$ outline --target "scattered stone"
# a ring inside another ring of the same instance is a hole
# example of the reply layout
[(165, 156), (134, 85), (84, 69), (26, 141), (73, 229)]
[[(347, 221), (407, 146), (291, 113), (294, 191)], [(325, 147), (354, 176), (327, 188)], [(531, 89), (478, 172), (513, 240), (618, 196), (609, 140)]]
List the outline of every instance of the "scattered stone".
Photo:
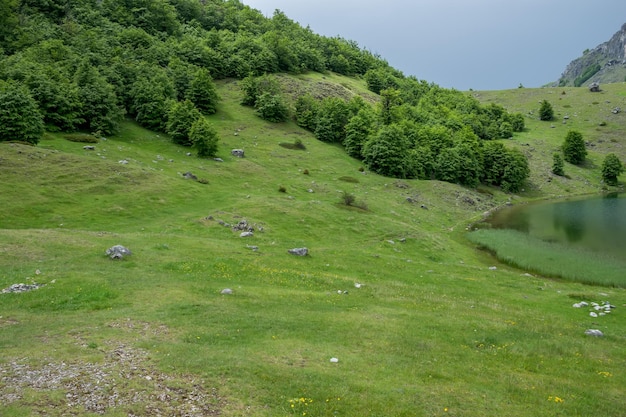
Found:
[(118, 163), (125, 165), (129, 163), (125, 158), (124, 160), (117, 161), (120, 162)]
[(600, 84), (597, 82), (592, 82), (589, 86), (589, 91), (592, 92), (599, 92), (600, 90)]
[(233, 149), (232, 151), (231, 149), (231, 154), (236, 157), (241, 158), (242, 158), (245, 156), (244, 151), (243, 149)]
[(497, 270), (497, 267), (496, 266), (493, 266), (489, 267), (489, 270)]
[(568, 120), (570, 117), (567, 115), (563, 117), (564, 120)]
[(314, 193), (314, 190), (312, 189), (308, 189), (307, 192), (310, 193)]
[(598, 314), (594, 312), (590, 312), (589, 314), (590, 316), (595, 318), (598, 317)]
[(586, 335), (597, 337), (602, 337), (604, 336), (603, 332), (597, 329), (587, 329), (585, 332)]
[(192, 156), (192, 153), (191, 152), (187, 152), (186, 155), (187, 156)]
[(95, 150), (95, 146), (91, 145), (87, 145), (82, 147), (84, 148), (82, 149), (87, 150), (91, 150), (91, 151)]
[(240, 237), (244, 238), (246, 237), (250, 237), (254, 236), (254, 233), (249, 231), (245, 231), (240, 234)]
[(188, 179), (190, 179), (196, 181), (198, 180), (197, 176), (192, 173), (188, 171), (183, 174), (183, 178)]
[(424, 205), (419, 206), (423, 209), (428, 210), (428, 207), (425, 205)]
[(215, 161), (218, 162), (223, 162), (223, 159), (218, 157), (212, 159)]
[(259, 247), (258, 246), (250, 245), (246, 245), (247, 248), (252, 250), (253, 251), (258, 251), (259, 249)]
[(357, 289), (362, 287), (363, 284), (359, 283), (355, 283), (354, 285)]
[(330, 362), (333, 363), (338, 363), (339, 361), (339, 359), (334, 357), (330, 359)]
[(110, 257), (112, 259), (121, 259), (127, 256), (131, 255), (131, 251), (127, 248), (121, 245), (116, 245), (106, 250), (106, 255)]
[(222, 289), (220, 293), (224, 295), (229, 295), (233, 294), (233, 290), (229, 288)]
[(31, 284), (17, 283), (19, 284), (14, 284), (2, 290), (2, 293), (22, 293), (26, 292), (40, 288), (44, 286), (44, 284), (39, 284), (35, 283)]
[(392, 245), (395, 244), (395, 241), (391, 240), (387, 240), (387, 243), (392, 244)]
[(621, 110), (620, 107), (615, 107), (612, 111), (613, 114), (617, 114), (620, 113)]
[(288, 252), (289, 253), (293, 255), (300, 256), (307, 256), (308, 254), (308, 248), (304, 247), (302, 248), (297, 248), (289, 249)]

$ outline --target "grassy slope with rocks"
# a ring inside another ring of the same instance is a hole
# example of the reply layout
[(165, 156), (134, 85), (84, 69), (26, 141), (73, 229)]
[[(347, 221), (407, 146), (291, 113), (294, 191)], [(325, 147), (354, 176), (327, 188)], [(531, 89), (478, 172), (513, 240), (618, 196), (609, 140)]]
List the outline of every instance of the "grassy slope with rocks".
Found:
[[(594, 96), (581, 89), (525, 89), (497, 92), (472, 92), (483, 102), (493, 101), (528, 115), (527, 131), (506, 142), (529, 155), (533, 175), (525, 192), (516, 197), (491, 189), (473, 190), (435, 181), (400, 181), (358, 171), (361, 165), (337, 147), (321, 143), (293, 123), (269, 124), (259, 120), (252, 109), (241, 107), (237, 81), (225, 80), (217, 83), (222, 102), (210, 120), (220, 133), (219, 162), (186, 156), (187, 150), (128, 121), (119, 134), (99, 142), (91, 152), (57, 134), (48, 134), (37, 148), (1, 142), (0, 288), (35, 281), (46, 286), (23, 294), (0, 294), (0, 412), (3, 416), (44, 415), (146, 415), (173, 402), (188, 415), (225, 415), (396, 416), (479, 415), (554, 416), (621, 415), (626, 364), (624, 350), (626, 291), (550, 280), (499, 264), (467, 243), (462, 233), (469, 223), (506, 202), (600, 191), (601, 154), (614, 151), (624, 160), (624, 115), (608, 111), (626, 100), (625, 85), (603, 86), (605, 91)], [(580, 130), (592, 144), (587, 167), (566, 166), (567, 179), (550, 175), (552, 155), (570, 128)], [(327, 82), (364, 95), (364, 87), (354, 80), (316, 75), (290, 78), (290, 89), (306, 88), (323, 81), (323, 95), (335, 90)], [(588, 310), (572, 308), (573, 302), (611, 301), (617, 308), (606, 317), (590, 318)], [(243, 219), (264, 229), (245, 239), (219, 221), (234, 224)], [(540, 100), (546, 98), (555, 106), (558, 121), (535, 121)], [(121, 261), (108, 260), (103, 251), (116, 244), (126, 245), (134, 254)], [(61, 381), (43, 387), (30, 384), (24, 369)], [(100, 383), (118, 399), (110, 402), (83, 394)], [(345, 191), (366, 204), (367, 210), (341, 204)], [(287, 254), (287, 249), (305, 246), (311, 254), (302, 258)], [(287, 149), (279, 145), (300, 139), (306, 150)], [(584, 336), (589, 327), (604, 331), (603, 339)], [(233, 148), (245, 149), (246, 157), (239, 160), (228, 153)], [(206, 183), (182, 179), (188, 170)], [(103, 374), (98, 383), (90, 376), (99, 365)], [(232, 295), (219, 294), (224, 287), (233, 289)]]

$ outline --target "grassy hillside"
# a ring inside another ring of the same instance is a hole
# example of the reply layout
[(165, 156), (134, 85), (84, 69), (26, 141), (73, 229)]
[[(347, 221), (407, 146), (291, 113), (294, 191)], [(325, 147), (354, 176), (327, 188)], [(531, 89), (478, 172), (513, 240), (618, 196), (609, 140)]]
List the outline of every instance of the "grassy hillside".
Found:
[[(237, 81), (218, 82), (221, 105), (210, 119), (220, 134), (220, 162), (187, 156), (189, 149), (172, 145), (168, 139), (127, 121), (119, 135), (108, 137), (91, 150), (50, 133), (35, 147), (0, 142), (0, 289), (20, 282), (46, 284), (33, 292), (0, 294), (0, 416), (50, 415), (397, 416), (556, 415), (583, 416), (598, 414), (617, 417), (623, 413), (626, 360), (624, 353), (626, 291), (550, 280), (500, 265), (465, 241), (464, 229), (485, 212), (510, 202), (601, 190), (599, 168), (604, 152), (615, 152), (624, 160), (624, 113), (611, 114), (611, 107), (626, 107), (626, 86), (607, 86), (595, 96), (582, 89), (525, 89), (497, 92), (471, 92), (484, 102), (495, 102), (527, 115), (527, 131), (504, 143), (520, 148), (530, 157), (532, 176), (526, 191), (517, 197), (486, 188), (474, 190), (434, 181), (399, 181), (360, 171), (361, 165), (338, 147), (322, 143), (292, 123), (272, 124), (261, 122), (250, 108), (240, 107)], [(591, 144), (588, 167), (566, 166), (567, 179), (549, 174), (553, 154), (569, 128), (580, 130)], [(364, 86), (353, 79), (317, 75), (288, 77), (288, 88), (366, 95)], [(571, 304), (608, 301), (618, 308), (598, 319)], [(551, 123), (535, 120), (542, 99), (553, 103), (559, 119)], [(103, 252), (117, 243), (129, 247), (134, 254), (120, 261), (109, 260)], [(244, 219), (256, 228), (253, 237), (243, 238), (231, 227)], [(309, 257), (295, 257), (286, 251), (296, 247), (308, 247)], [(342, 205), (345, 192), (356, 196), (356, 206)], [(584, 335), (588, 328), (603, 330), (603, 339)], [(229, 155), (233, 148), (245, 149), (245, 159)], [(283, 146), (301, 140), (305, 151)], [(192, 172), (200, 181), (183, 179), (185, 172)]]

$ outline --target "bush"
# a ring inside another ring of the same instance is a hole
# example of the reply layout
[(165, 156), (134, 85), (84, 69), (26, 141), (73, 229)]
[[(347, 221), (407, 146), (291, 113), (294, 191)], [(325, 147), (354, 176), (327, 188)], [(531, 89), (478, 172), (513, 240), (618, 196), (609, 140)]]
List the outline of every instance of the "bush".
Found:
[(282, 122), (288, 119), (289, 115), (289, 110), (282, 97), (278, 94), (273, 94), (266, 92), (259, 96), (255, 104), (257, 110), (257, 114), (263, 119), (274, 123)]
[(549, 121), (553, 119), (554, 117), (554, 113), (553, 109), (551, 105), (547, 100), (543, 100), (541, 104), (539, 112), (540, 120), (545, 121)]
[(168, 119), (166, 131), (172, 138), (173, 142), (185, 146), (191, 146), (193, 143), (189, 136), (191, 128), (195, 122), (202, 117), (202, 115), (191, 101), (187, 100), (181, 102), (174, 102), (168, 113)]
[(617, 177), (624, 172), (624, 167), (619, 158), (615, 154), (611, 153), (605, 157), (602, 166), (602, 177), (605, 182), (609, 185), (618, 185)]
[(353, 206), (356, 202), (356, 197), (352, 194), (348, 192), (344, 191), (342, 195), (342, 203), (347, 206)]
[(39, 110), (35, 101), (26, 88), (16, 83), (8, 82), (4, 82), (0, 79), (0, 141), (22, 141), (37, 145), (44, 131), (43, 117)]
[(559, 176), (564, 176), (564, 161), (562, 156), (558, 153), (554, 153), (553, 158), (553, 160), (552, 173)]
[(216, 155), (218, 148), (218, 136), (216, 131), (204, 117), (199, 117), (193, 124), (189, 133), (189, 138), (197, 152), (198, 157), (210, 157)]
[(577, 165), (579, 165), (583, 163), (587, 154), (583, 137), (581, 133), (577, 131), (569, 131), (566, 136), (565, 140), (562, 146), (562, 148), (564, 155), (564, 159), (568, 162)]
[(278, 191), (282, 193), (286, 193), (287, 191), (286, 187), (282, 186), (279, 186), (279, 187)]

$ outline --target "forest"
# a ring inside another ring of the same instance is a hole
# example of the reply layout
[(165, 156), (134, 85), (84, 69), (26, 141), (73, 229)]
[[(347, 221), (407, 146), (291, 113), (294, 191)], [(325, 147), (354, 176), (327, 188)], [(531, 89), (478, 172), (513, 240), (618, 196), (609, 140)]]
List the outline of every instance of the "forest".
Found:
[[(81, 132), (98, 137), (115, 133), (124, 119), (129, 117), (144, 127), (170, 135), (175, 144), (194, 147), (201, 158), (216, 155), (218, 138), (208, 116), (219, 111), (219, 98), (214, 81), (228, 78), (240, 80), (243, 105), (255, 107), (260, 118), (277, 123), (291, 119), (323, 141), (342, 145), (350, 156), (361, 160), (369, 170), (390, 177), (440, 180), (472, 187), (483, 184), (501, 187), (505, 192), (519, 192), (530, 173), (526, 156), (496, 140), (509, 138), (524, 129), (524, 115), (510, 113), (500, 105), (482, 105), (469, 94), (441, 87), (393, 69), (383, 58), (344, 38), (319, 36), (277, 10), (270, 19), (237, 0), (5, 0), (0, 3), (0, 141), (20, 141), (36, 145), (44, 132)], [(277, 74), (297, 74), (311, 72), (331, 72), (362, 79), (379, 98), (374, 104), (357, 97), (347, 100), (337, 97), (316, 98), (306, 93), (294, 100), (283, 93)]]

